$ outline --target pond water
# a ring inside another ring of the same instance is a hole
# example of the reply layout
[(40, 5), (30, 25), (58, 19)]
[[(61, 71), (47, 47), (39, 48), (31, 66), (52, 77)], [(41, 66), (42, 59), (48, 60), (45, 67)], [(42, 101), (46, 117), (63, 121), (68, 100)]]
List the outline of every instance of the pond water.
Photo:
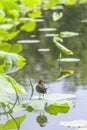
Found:
[[(77, 96), (77, 98), (75, 101), (75, 106), (70, 109), (67, 113), (59, 113), (56, 115), (52, 115), (43, 111), (31, 112), (27, 112), (19, 111), (14, 113), (13, 115), (15, 116), (22, 115), (26, 113), (27, 114), (27, 118), (26, 118), (21, 126), (21, 130), (26, 130), (30, 129), (37, 130), (58, 130), (56, 129), (62, 130), (66, 130), (70, 129), (74, 130), (76, 128), (68, 128), (60, 125), (60, 121), (84, 120), (87, 120), (87, 114), (86, 116), (87, 110), (87, 72), (87, 40), (87, 25), (86, 23), (82, 23), (81, 20), (83, 20), (87, 18), (87, 6), (83, 5), (79, 5), (75, 6), (65, 7), (64, 6), (59, 9), (61, 10), (54, 10), (52, 9), (43, 11), (42, 20), (38, 22), (37, 23), (37, 27), (35, 31), (31, 33), (27, 33), (23, 32), (17, 37), (15, 38), (13, 42), (18, 41), (19, 44), (23, 44), (24, 50), (20, 53), (27, 59), (27, 63), (23, 69), (19, 70), (16, 72), (11, 74), (16, 80), (24, 86), (28, 93), (27, 96), (22, 96), (23, 100), (30, 97), (31, 91), (30, 82), (30, 78), (34, 87), (38, 83), (39, 78), (44, 80), (47, 87), (49, 87), (48, 91), (46, 92), (49, 94), (59, 93), (64, 94), (73, 94)], [(57, 59), (58, 59), (59, 55), (59, 50), (54, 45), (53, 40), (53, 36), (64, 31), (70, 31), (79, 33), (79, 36), (76, 36), (68, 38), (64, 38), (64, 43), (63, 43), (67, 48), (72, 50), (75, 54), (72, 56), (63, 55), (63, 57), (68, 58), (66, 57), (74, 58), (78, 58), (81, 60), (78, 62), (68, 62), (62, 63), (62, 68), (65, 70), (69, 69), (70, 70), (74, 71), (73, 75), (70, 76), (59, 81), (56, 81), (59, 71), (59, 67)], [(52, 13), (55, 11), (62, 11), (63, 13), (63, 17), (58, 21), (54, 22), (52, 19)], [(47, 120), (46, 126), (42, 127), (41, 127), (37, 121), (37, 118), (40, 114), (45, 116)], [(34, 95), (38, 95), (39, 94), (35, 91), (34, 90)], [(20, 40), (25, 40), (27, 39), (29, 41), (22, 41)], [(41, 29), (46, 27), (46, 30)]]

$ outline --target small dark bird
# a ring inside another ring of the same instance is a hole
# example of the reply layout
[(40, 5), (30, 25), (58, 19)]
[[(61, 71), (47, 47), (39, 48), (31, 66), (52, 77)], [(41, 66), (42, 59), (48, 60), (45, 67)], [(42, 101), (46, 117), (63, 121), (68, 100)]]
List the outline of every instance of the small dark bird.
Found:
[(43, 95), (43, 99), (44, 97), (45, 92), (46, 94), (47, 89), (48, 88), (46, 88), (44, 83), (46, 83), (42, 80), (39, 80), (39, 82), (37, 86), (36, 85), (36, 90), (39, 94), (39, 100), (41, 96), (42, 93)]

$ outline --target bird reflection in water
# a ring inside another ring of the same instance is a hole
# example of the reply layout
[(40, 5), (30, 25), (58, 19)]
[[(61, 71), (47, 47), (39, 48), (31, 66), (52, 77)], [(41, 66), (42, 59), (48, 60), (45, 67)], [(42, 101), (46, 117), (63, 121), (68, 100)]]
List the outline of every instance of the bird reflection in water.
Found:
[(38, 115), (36, 119), (36, 120), (38, 124), (42, 127), (46, 126), (47, 122), (48, 122), (47, 117), (43, 114), (40, 113), (39, 117)]

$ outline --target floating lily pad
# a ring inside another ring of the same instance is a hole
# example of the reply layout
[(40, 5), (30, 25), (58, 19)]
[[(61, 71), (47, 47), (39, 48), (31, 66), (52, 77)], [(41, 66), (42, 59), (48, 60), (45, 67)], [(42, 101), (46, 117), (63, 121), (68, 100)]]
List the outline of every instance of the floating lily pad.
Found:
[(87, 23), (87, 19), (83, 20), (80, 21), (83, 23)]
[(16, 42), (19, 43), (23, 43), (21, 44), (26, 43), (39, 43), (41, 41), (39, 40), (20, 40)]
[(46, 107), (46, 112), (47, 112), (53, 115), (57, 115), (59, 113), (67, 113), (69, 111), (70, 107), (68, 103), (60, 104), (55, 103), (53, 104), (52, 104)]
[(87, 127), (83, 128), (74, 129), (77, 130), (87, 130)]
[[(76, 95), (70, 94), (45, 94), (44, 97), (45, 100), (48, 101), (58, 101), (70, 99), (68, 100), (72, 99), (75, 99), (76, 97)], [(39, 98), (39, 96), (33, 96), (32, 99), (38, 100)]]
[(39, 19), (35, 19), (32, 21), (39, 22), (44, 22), (44, 19), (37, 18)]
[(68, 127), (72, 127), (70, 128), (74, 127), (78, 128), (79, 127), (87, 127), (87, 120), (76, 120), (72, 121), (61, 121), (60, 124), (61, 125)]
[(50, 37), (59, 36), (59, 34), (46, 34), (46, 37)]
[(40, 22), (44, 22), (44, 19), (39, 18), (37, 19), (25, 17), (26, 18), (20, 18), (21, 23), (22, 22), (27, 21)]
[(64, 7), (61, 5), (57, 5), (55, 6), (54, 6), (50, 9), (55, 10), (59, 9), (58, 10), (60, 9), (61, 11)]
[(36, 37), (36, 35), (30, 35), (30, 37)]
[(65, 62), (79, 62), (81, 60), (77, 58), (61, 58), (63, 59), (58, 59), (58, 61)]
[(22, 102), (20, 108), (20, 109), (25, 110), (29, 112), (41, 112), (45, 111), (49, 113), (50, 114), (58, 115), (56, 114), (61, 113), (66, 113), (70, 110), (69, 109), (74, 107), (75, 106), (74, 102), (76, 98), (76, 96), (71, 94), (45, 94), (44, 97), (44, 99), (39, 99), (39, 96), (35, 96), (31, 97), (31, 100), (25, 101)]
[(56, 31), (58, 29), (54, 28), (40, 28), (39, 31), (44, 31), (42, 32), (47, 31)]
[(65, 38), (71, 37), (74, 36), (78, 36), (80, 34), (76, 32), (75, 32), (63, 31), (65, 32), (60, 32), (60, 37)]
[(41, 48), (43, 49), (38, 49), (39, 52), (47, 52), (51, 50), (48, 48)]

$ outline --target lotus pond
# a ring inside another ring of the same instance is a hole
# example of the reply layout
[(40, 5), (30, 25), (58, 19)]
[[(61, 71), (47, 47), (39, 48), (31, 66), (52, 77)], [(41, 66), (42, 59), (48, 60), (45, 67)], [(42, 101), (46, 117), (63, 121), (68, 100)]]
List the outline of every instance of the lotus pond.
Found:
[[(57, 4), (56, 2), (48, 8), (45, 2), (43, 3), (44, 7), (40, 8), (43, 5), (40, 5), (39, 9), (33, 10), (25, 6), (28, 4), (34, 9), (38, 4), (39, 6), (38, 0), (33, 6), (31, 2), (27, 3), (27, 0), (21, 4), (25, 0), (15, 0), (13, 2), (6, 0), (4, 1), (12, 5), (7, 8), (6, 4), (0, 0), (0, 63), (0, 130), (29, 130), (27, 129), (39, 130), (43, 129), (44, 130), (58, 130), (87, 130), (87, 93), (87, 42), (87, 4), (82, 4), (66, 5), (65, 3), (61, 4)], [(39, 100), (39, 94), (35, 90), (37, 84), (40, 79), (44, 80), (47, 88), (47, 93)], [(24, 8), (22, 15), (19, 7)], [(15, 11), (11, 9), (17, 10)], [(26, 15), (28, 12), (28, 16)]]

